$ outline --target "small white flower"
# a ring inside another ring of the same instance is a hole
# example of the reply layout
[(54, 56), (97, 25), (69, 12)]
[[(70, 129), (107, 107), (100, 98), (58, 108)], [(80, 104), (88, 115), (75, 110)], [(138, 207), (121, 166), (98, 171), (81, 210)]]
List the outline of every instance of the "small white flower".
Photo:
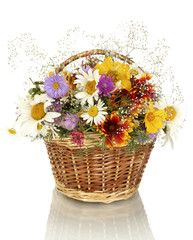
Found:
[(65, 78), (69, 73), (70, 75), (70, 71), (66, 68), (64, 68), (61, 73), (62, 73), (62, 74)]
[(116, 81), (115, 85), (117, 89), (123, 88), (121, 86), (122, 81), (121, 83), (121, 80), (117, 82)]
[(87, 102), (86, 101), (91, 105), (95, 104), (94, 103), (94, 99), (97, 101), (99, 97), (98, 95), (98, 91), (99, 91), (96, 87), (98, 83), (100, 78), (99, 71), (97, 70), (96, 69), (93, 73), (91, 68), (90, 70), (89, 68), (88, 73), (87, 73), (80, 69), (80, 71), (81, 75), (77, 75), (76, 77), (78, 78), (73, 82), (76, 84), (81, 85), (81, 88), (79, 85), (79, 91), (75, 96), (76, 98), (81, 100), (81, 104), (83, 105)]
[(49, 75), (50, 76), (54, 74), (55, 74), (55, 67), (49, 67), (48, 71)]
[(143, 73), (143, 72), (136, 63), (132, 63), (132, 65), (130, 65), (130, 74), (135, 76), (135, 78), (139, 79)]
[(95, 105), (89, 104), (89, 107), (85, 109), (86, 112), (81, 115), (83, 119), (84, 120), (88, 120), (86, 121), (87, 125), (89, 122), (91, 126), (92, 125), (94, 120), (94, 124), (97, 125), (104, 121), (105, 119), (105, 115), (109, 114), (104, 110), (108, 107), (103, 107), (104, 103), (99, 99), (98, 103), (96, 104), (98, 105)]

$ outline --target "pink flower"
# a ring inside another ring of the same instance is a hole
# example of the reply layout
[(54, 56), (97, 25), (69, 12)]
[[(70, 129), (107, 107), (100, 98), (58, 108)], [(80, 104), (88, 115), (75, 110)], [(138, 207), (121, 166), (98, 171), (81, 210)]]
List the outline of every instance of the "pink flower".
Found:
[(70, 139), (73, 143), (79, 145), (77, 146), (82, 147), (84, 140), (84, 133), (80, 130), (75, 129), (75, 130), (70, 133), (71, 137)]
[(63, 122), (62, 126), (67, 129), (70, 130), (74, 129), (76, 126), (79, 120), (78, 115), (79, 114), (72, 115), (74, 114), (67, 113), (64, 118), (65, 120), (65, 122)]
[(68, 130), (73, 130), (76, 126), (79, 120), (78, 115), (79, 114), (72, 115), (74, 114), (68, 113), (64, 116), (64, 117), (62, 121), (61, 120), (57, 120), (56, 123), (58, 126), (62, 126), (64, 128)]

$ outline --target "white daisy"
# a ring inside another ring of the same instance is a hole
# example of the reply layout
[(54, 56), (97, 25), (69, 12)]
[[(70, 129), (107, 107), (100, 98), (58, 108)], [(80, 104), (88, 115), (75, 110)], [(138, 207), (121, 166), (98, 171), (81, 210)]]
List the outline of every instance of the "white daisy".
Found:
[(167, 115), (166, 117), (165, 128), (165, 133), (166, 135), (162, 138), (164, 141), (163, 145), (164, 145), (169, 141), (173, 149), (173, 137), (176, 138), (177, 136), (177, 134), (180, 128), (182, 128), (185, 118), (185, 108), (184, 104), (180, 102), (176, 102), (174, 103), (171, 98), (167, 97), (165, 98), (161, 98), (159, 102), (155, 103), (155, 108), (160, 109), (164, 109)]
[(85, 111), (87, 111), (82, 114), (81, 115), (83, 119), (84, 120), (88, 120), (86, 121), (87, 125), (89, 122), (91, 126), (92, 125), (94, 120), (94, 124), (97, 125), (104, 121), (105, 119), (105, 115), (109, 114), (104, 110), (108, 107), (103, 107), (104, 103), (99, 99), (98, 103), (96, 104), (98, 105), (95, 105), (89, 104), (88, 108), (85, 109)]
[(91, 68), (90, 70), (89, 68), (88, 73), (87, 73), (80, 69), (80, 71), (81, 75), (77, 75), (76, 77), (78, 78), (74, 81), (75, 84), (79, 84), (83, 87), (82, 88), (75, 96), (76, 98), (81, 100), (81, 104), (84, 105), (86, 101), (91, 105), (95, 104), (94, 103), (94, 98), (97, 102), (99, 96), (98, 95), (98, 91), (99, 91), (96, 87), (97, 83), (98, 84), (100, 77), (98, 69), (97, 71), (96, 69), (93, 73)]
[(53, 99), (52, 99), (45, 94), (40, 94), (42, 95), (35, 95), (33, 99), (29, 96), (28, 95), (26, 99), (20, 99), (20, 101), (18, 107), (18, 116), (19, 114), (18, 123), (20, 124), (20, 128), (21, 134), (25, 136), (28, 135), (35, 137), (41, 135), (45, 136), (49, 127), (50, 126), (46, 125), (47, 121), (49, 123), (54, 122), (54, 118), (59, 117), (61, 114), (57, 112), (47, 112), (47, 107), (51, 105), (51, 101), (53, 101)]

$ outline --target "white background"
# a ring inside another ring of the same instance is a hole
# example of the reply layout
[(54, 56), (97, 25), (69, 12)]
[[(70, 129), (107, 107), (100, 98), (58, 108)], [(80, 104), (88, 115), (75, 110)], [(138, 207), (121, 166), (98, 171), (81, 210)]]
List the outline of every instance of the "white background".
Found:
[[(169, 147), (161, 148), (157, 144), (152, 154), (144, 175), (139, 191), (149, 223), (149, 226), (146, 219), (146, 225), (153, 233), (154, 239), (159, 240), (182, 239), (186, 240), (193, 239), (192, 227), (193, 223), (193, 202), (192, 185), (193, 181), (192, 130), (193, 116), (192, 100), (193, 78), (192, 70), (193, 38), (192, 24), (193, 23), (191, 0), (161, 1), (106, 1), (102, 0), (92, 1), (57, 1), (36, 1), (7, 0), (1, 3), (0, 26), (0, 59), (1, 63), (0, 82), (0, 119), (2, 127), (11, 126), (15, 110), (14, 101), (19, 93), (23, 79), (14, 78), (14, 74), (9, 73), (10, 70), (7, 63), (7, 41), (12, 39), (21, 33), (30, 33), (46, 48), (54, 49), (57, 40), (64, 35), (66, 29), (77, 25), (84, 29), (90, 29), (94, 28), (98, 31), (114, 31), (114, 26), (122, 21), (139, 20), (148, 26), (149, 32), (155, 37), (166, 39), (171, 48), (168, 63), (173, 67), (175, 75), (184, 95), (188, 111), (187, 121), (172, 152)], [(18, 239), (44, 239), (45, 233), (49, 231), (47, 224), (54, 185), (48, 158), (43, 142), (31, 142), (25, 139), (14, 141), (1, 133), (0, 144), (1, 153), (0, 160), (0, 238), (5, 240)], [(75, 221), (79, 221), (79, 227), (84, 224), (79, 216), (74, 211), (74, 217), (72, 222), (65, 226), (65, 221), (69, 221), (64, 212), (61, 218), (69, 236), (60, 234), (61, 228), (53, 221), (51, 225), (56, 230), (55, 237), (51, 238), (46, 235), (45, 239), (84, 239), (89, 239), (86, 234), (89, 230), (89, 222), (84, 234), (76, 238), (74, 234), (77, 230)], [(125, 229), (119, 225), (120, 230), (116, 236), (111, 236), (111, 239), (146, 239), (145, 237), (137, 238), (121, 234)], [(136, 227), (136, 232), (141, 232), (142, 225), (132, 225), (126, 227)], [(140, 223), (139, 217), (133, 209), (134, 215)], [(92, 239), (99, 239), (96, 234)], [(112, 231), (116, 227), (112, 225)]]

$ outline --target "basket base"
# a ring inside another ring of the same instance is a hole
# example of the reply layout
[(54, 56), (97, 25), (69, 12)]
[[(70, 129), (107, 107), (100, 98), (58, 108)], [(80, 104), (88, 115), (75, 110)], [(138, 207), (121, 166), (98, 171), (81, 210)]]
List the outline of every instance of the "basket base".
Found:
[(132, 188), (125, 190), (126, 191), (108, 193), (102, 192), (85, 192), (81, 190), (72, 189), (66, 188), (60, 183), (57, 180), (56, 183), (56, 187), (58, 191), (68, 197), (78, 200), (86, 202), (93, 202), (110, 203), (121, 200), (126, 200), (130, 198), (137, 190), (139, 186), (139, 184)]

